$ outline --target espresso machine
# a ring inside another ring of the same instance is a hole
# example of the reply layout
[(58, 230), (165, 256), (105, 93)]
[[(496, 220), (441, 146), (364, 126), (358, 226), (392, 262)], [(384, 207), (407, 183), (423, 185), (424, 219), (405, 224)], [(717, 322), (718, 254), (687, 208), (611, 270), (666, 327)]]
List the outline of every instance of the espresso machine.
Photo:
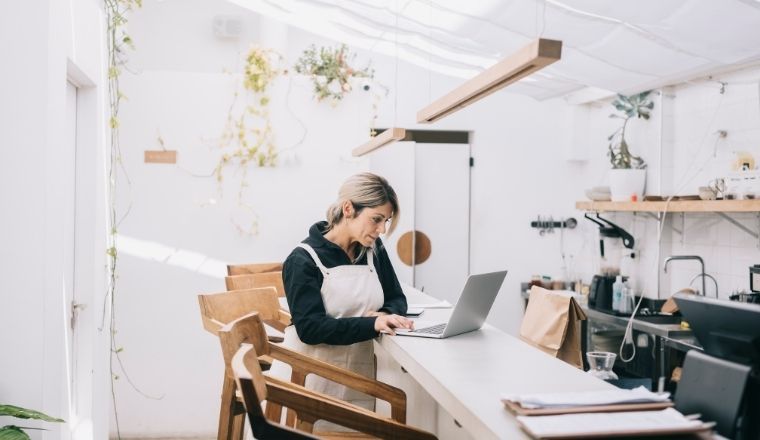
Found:
[[(618, 240), (622, 240), (623, 247), (632, 250), (635, 242), (633, 237), (626, 231), (614, 223), (601, 217), (598, 212), (595, 219), (587, 213), (583, 216), (599, 226), (599, 251), (601, 259), (600, 272), (592, 278), (589, 294), (589, 307), (603, 312), (614, 313), (612, 306), (613, 285), (620, 272), (620, 262), (622, 255)], [(635, 256), (632, 251), (630, 257)], [(624, 282), (628, 277), (623, 277)]]

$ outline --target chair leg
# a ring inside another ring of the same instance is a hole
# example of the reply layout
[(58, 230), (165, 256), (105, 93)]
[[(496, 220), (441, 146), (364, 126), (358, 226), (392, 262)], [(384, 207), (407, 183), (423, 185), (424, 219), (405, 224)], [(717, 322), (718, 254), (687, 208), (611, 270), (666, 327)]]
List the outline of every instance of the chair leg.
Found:
[(230, 440), (244, 440), (244, 429), (246, 418), (246, 413), (242, 412), (233, 416), (231, 433)]
[[(296, 370), (294, 369), (291, 373), (291, 382), (298, 385), (305, 386), (306, 374), (302, 371)], [(288, 407), (286, 417), (286, 426), (292, 427), (296, 427), (299, 422), (296, 412), (289, 408)]]
[[(237, 405), (235, 393), (236, 386), (234, 380), (231, 379), (225, 374), (222, 391), (217, 440), (239, 440), (233, 436), (235, 421), (235, 410)], [(243, 413), (243, 419), (245, 416)]]

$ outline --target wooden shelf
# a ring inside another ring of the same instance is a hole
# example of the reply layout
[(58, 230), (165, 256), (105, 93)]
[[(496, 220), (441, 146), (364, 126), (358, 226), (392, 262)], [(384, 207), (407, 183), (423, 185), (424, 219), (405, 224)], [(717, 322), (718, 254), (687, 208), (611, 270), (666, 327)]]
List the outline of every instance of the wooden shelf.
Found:
[[(667, 212), (760, 212), (760, 199), (753, 200), (718, 200), (706, 201), (700, 200), (678, 201), (672, 201), (667, 204)], [(579, 201), (575, 203), (577, 209), (586, 211), (603, 212), (625, 211), (626, 212), (666, 212), (666, 202), (660, 201), (626, 202), (594, 201)]]

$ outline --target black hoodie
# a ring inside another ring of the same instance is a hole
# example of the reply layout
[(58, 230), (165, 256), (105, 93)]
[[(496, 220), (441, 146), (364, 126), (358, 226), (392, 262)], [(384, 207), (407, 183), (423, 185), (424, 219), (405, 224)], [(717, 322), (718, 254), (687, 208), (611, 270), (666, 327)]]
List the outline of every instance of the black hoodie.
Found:
[[(376, 317), (333, 318), (327, 315), (320, 291), (323, 280), (323, 275), (308, 252), (300, 247), (296, 247), (284, 262), (283, 276), (287, 300), (297, 333), (302, 342), (313, 345), (322, 343), (336, 345), (346, 345), (372, 339), (378, 335), (374, 328)], [(384, 293), (384, 303), (379, 311), (395, 314), (404, 315), (407, 310), (407, 302), (382, 242), (379, 238), (375, 244), (373, 261)], [(367, 254), (363, 255), (356, 263), (352, 263), (342, 248), (326, 239), (323, 234), (328, 222), (321, 221), (315, 224), (310, 228), (308, 237), (301, 242), (312, 247), (325, 267), (330, 268), (342, 265), (367, 265)]]

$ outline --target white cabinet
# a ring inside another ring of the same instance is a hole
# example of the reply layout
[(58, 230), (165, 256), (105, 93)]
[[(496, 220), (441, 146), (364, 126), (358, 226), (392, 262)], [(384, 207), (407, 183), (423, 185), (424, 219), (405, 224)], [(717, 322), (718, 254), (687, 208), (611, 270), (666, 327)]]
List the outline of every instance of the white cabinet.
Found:
[[(440, 440), (468, 440), (473, 438), (460, 424), (437, 403), (433, 397), (382, 348), (379, 344), (375, 344), (375, 352), (377, 360), (377, 379), (401, 389), (406, 393), (407, 403), (407, 424), (436, 434)], [(390, 407), (386, 402), (378, 401), (376, 409), (379, 414), (390, 417)]]

